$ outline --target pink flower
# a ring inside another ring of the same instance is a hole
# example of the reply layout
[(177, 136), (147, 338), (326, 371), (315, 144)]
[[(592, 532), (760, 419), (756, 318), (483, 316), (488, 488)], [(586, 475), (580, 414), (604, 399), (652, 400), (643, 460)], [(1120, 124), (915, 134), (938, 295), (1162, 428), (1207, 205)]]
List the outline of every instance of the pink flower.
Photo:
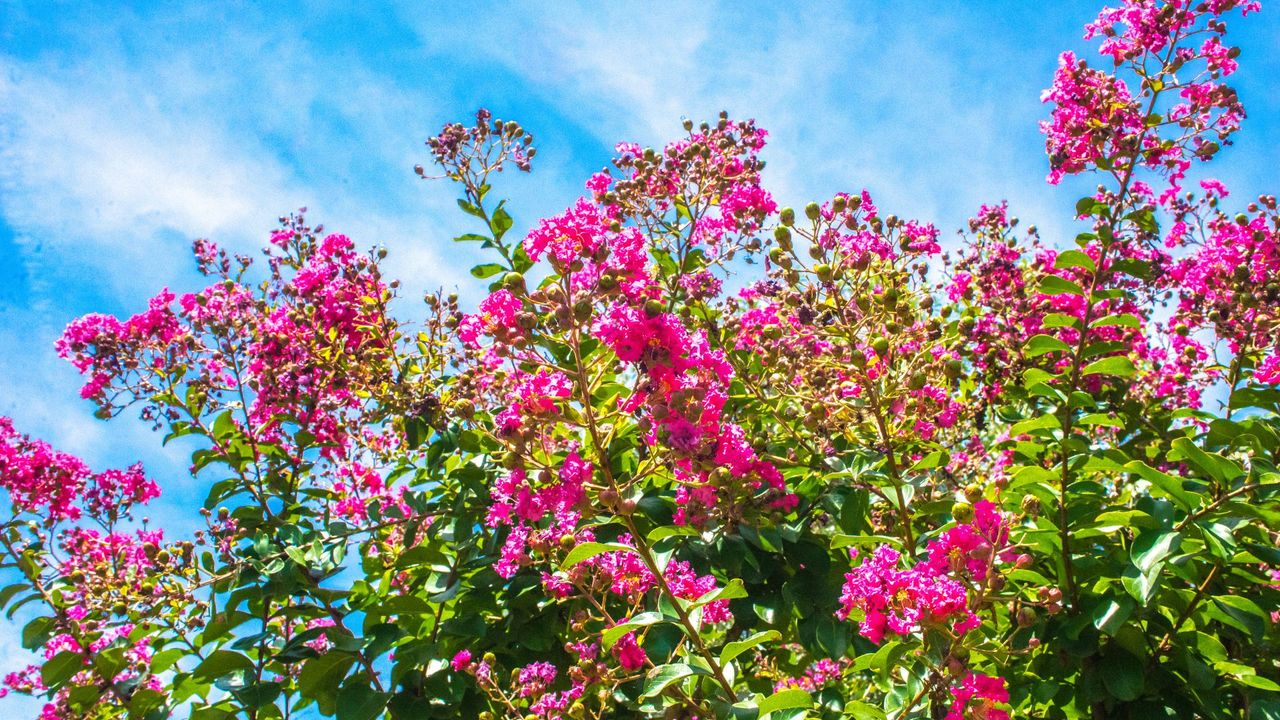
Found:
[(971, 672), (966, 675), (960, 686), (951, 688), (954, 702), (945, 720), (1009, 720), (1009, 713), (995, 706), (1008, 703), (1009, 697), (1005, 679)]
[(558, 216), (542, 220), (537, 228), (530, 232), (524, 241), (524, 248), (530, 259), (537, 263), (546, 252), (560, 266), (567, 266), (580, 256), (590, 256), (602, 245), (610, 220), (601, 213), (599, 207), (585, 199), (579, 199), (575, 205)]
[(472, 657), (472, 653), (468, 650), (464, 649), (455, 654), (451, 661), (451, 667), (455, 672), (459, 672), (465, 669), (471, 663)]
[(1056, 104), (1050, 120), (1041, 123), (1041, 132), (1046, 135), (1046, 149), (1050, 157), (1051, 171), (1048, 179), (1051, 184), (1058, 184), (1064, 175), (1083, 172), (1102, 158), (1110, 155), (1123, 138), (1140, 133), (1143, 128), (1142, 112), (1124, 83), (1111, 75), (1093, 69), (1069, 51), (1062, 53), (1052, 87), (1043, 93), (1042, 101)]
[(630, 671), (634, 671), (643, 668), (648, 658), (644, 650), (638, 644), (634, 633), (627, 633), (617, 640), (611, 651), (624, 669)]
[[(924, 626), (951, 622), (954, 633), (963, 634), (981, 623), (968, 607), (967, 593), (963, 585), (946, 577), (938, 575), (926, 563), (906, 571), (898, 569), (899, 553), (886, 545), (881, 545), (868, 560), (847, 574), (837, 618), (846, 619), (856, 610), (863, 612), (860, 634), (879, 644), (887, 631), (903, 636), (920, 631)], [(856, 558), (856, 550), (850, 553)]]
[(540, 695), (545, 692), (554, 681), (558, 673), (554, 666), (546, 662), (536, 662), (518, 670), (518, 687), (517, 691), (520, 697), (532, 697)]

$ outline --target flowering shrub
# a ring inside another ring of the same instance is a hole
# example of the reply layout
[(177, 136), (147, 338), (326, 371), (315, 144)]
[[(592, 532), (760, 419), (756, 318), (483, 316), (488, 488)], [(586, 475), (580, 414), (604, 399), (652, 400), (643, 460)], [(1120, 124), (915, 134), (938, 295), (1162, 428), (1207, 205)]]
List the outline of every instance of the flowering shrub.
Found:
[(209, 487), (204, 529), (189, 541), (168, 541), (132, 513), (162, 490), (140, 467), (99, 472), (0, 421), (0, 481), (13, 509), (0, 534), (10, 584), (0, 605), (42, 609), (21, 636), (44, 660), (7, 676), (4, 691), (45, 697), (44, 717), (589, 718), (1280, 718), (1280, 638), (1275, 627), (1280, 501), (1280, 213), (1271, 195), (1229, 213), (1227, 188), (1212, 180), (1184, 188), (1191, 163), (1211, 159), (1239, 126), (1244, 111), (1224, 78), (1237, 69), (1224, 22), (1257, 10), (1257, 2), (1128, 0), (1087, 26), (1102, 60), (1065, 55), (1045, 97), (1049, 182), (1089, 172), (1100, 185), (1076, 206), (1084, 229), (1073, 242), (1045, 242), (999, 203), (981, 207), (949, 253), (932, 224), (896, 216), (859, 190), (796, 210), (779, 207), (764, 185), (764, 129), (720, 115), (660, 149), (621, 143), (611, 168), (588, 178), (583, 196), (521, 238), (490, 184), (504, 167), (529, 172), (537, 150), (525, 129), (480, 111), (474, 125), (451, 124), (428, 143), (438, 172), (461, 187), (460, 209), (481, 227), (457, 238), (491, 254), (471, 275), (490, 284), (472, 312), (453, 295), (429, 294), (416, 323), (393, 319), (398, 284), (383, 278), (383, 251), (364, 252), (297, 214), (282, 218), (258, 262), (197, 240), (194, 258), (211, 285), (183, 296), (164, 290), (129, 320), (93, 315), (72, 322), (57, 348), (85, 377), (84, 395), (105, 419), (130, 408), (192, 452), (191, 476)]

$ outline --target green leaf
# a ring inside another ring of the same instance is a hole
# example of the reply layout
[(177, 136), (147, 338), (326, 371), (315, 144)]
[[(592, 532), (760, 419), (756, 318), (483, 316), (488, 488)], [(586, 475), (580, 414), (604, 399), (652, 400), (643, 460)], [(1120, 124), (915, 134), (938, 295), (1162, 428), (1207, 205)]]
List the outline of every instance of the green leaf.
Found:
[(1135, 474), (1150, 482), (1163, 496), (1167, 497), (1184, 510), (1189, 511), (1200, 504), (1200, 496), (1183, 488), (1183, 479), (1168, 474), (1151, 467), (1145, 463), (1136, 460), (1128, 463), (1124, 466), (1126, 470)]
[(481, 235), (473, 233), (467, 233), (453, 238), (454, 242), (479, 242), (484, 243), (491, 242), (491, 238)]
[(1051, 352), (1066, 352), (1071, 350), (1070, 346), (1058, 338), (1043, 334), (1037, 334), (1028, 340), (1024, 349), (1024, 354), (1028, 357), (1036, 357)]
[(892, 536), (882, 535), (858, 535), (836, 534), (831, 538), (830, 547), (836, 549), (852, 546), (860, 546), (890, 544), (896, 547), (902, 547), (902, 541), (898, 538)]
[(1097, 606), (1093, 614), (1093, 623), (1096, 628), (1107, 635), (1114, 636), (1130, 616), (1135, 607), (1133, 600), (1128, 597), (1119, 597), (1115, 598), (1107, 598)]
[(1148, 606), (1159, 587), (1160, 573), (1163, 568), (1163, 563), (1157, 563), (1148, 571), (1143, 571), (1132, 565), (1126, 568), (1121, 578), (1122, 585), (1128, 593), (1144, 607)]
[(1158, 233), (1159, 228), (1152, 211), (1147, 208), (1129, 214), (1126, 219), (1130, 220), (1142, 230), (1149, 233)]
[(1271, 692), (1280, 692), (1280, 685), (1269, 679), (1255, 674), (1244, 674), (1236, 679), (1241, 684), (1250, 687)]
[(1090, 256), (1083, 252), (1078, 250), (1067, 250), (1060, 253), (1055, 260), (1054, 266), (1056, 269), (1077, 268), (1082, 268), (1090, 272), (1096, 271), (1096, 265), (1094, 261)]
[[(1180, 457), (1185, 459), (1202, 472), (1221, 483), (1227, 483), (1238, 478), (1244, 474), (1240, 466), (1233, 461), (1216, 453), (1208, 453), (1187, 438), (1179, 438), (1172, 441), (1171, 446), (1180, 453)], [(1170, 459), (1179, 459), (1171, 454)]]
[(576, 545), (566, 556), (560, 567), (563, 571), (571, 568), (584, 561), (604, 553), (618, 551), (636, 553), (635, 548), (621, 543), (609, 543), (587, 542)]
[(1071, 294), (1084, 297), (1085, 293), (1081, 286), (1074, 282), (1058, 276), (1050, 275), (1041, 280), (1038, 291), (1042, 294), (1047, 295)]
[(812, 700), (808, 692), (795, 688), (778, 691), (759, 702), (758, 708), (762, 716), (779, 710), (797, 708), (812, 708)]
[(483, 219), (485, 218), (484, 212), (474, 205), (464, 199), (460, 198), (457, 201), (459, 208), (464, 212), (475, 217)]
[(495, 240), (500, 240), (513, 225), (513, 220), (504, 208), (503, 204), (500, 204), (495, 210), (490, 224)]
[(470, 271), (471, 275), (477, 278), (482, 279), (488, 278), (503, 272), (506, 268), (502, 265), (495, 263), (487, 263), (474, 266)]
[(1180, 547), (1182, 538), (1181, 534), (1173, 531), (1149, 530), (1140, 534), (1134, 543), (1131, 552), (1131, 557), (1135, 566), (1145, 572), (1172, 555)]
[(715, 601), (722, 600), (746, 598), (748, 594), (741, 580), (735, 578), (721, 588), (707, 592), (691, 603), (687, 606), (691, 609), (698, 608)]
[(193, 671), (193, 677), (207, 682), (239, 670), (252, 671), (254, 667), (253, 662), (246, 656), (240, 653), (227, 650), (216, 650), (203, 660)]
[(1258, 700), (1250, 703), (1248, 720), (1280, 720), (1280, 700)]
[(1039, 430), (1047, 430), (1058, 429), (1062, 426), (1056, 415), (1047, 413), (1033, 418), (1016, 423), (1010, 428), (1009, 432), (1010, 436), (1015, 438), (1023, 434), (1027, 434)]
[(610, 648), (623, 636), (639, 628), (653, 625), (663, 621), (663, 616), (656, 612), (645, 612), (639, 614), (627, 621), (618, 624), (604, 631), (601, 635), (602, 645), (606, 650)]
[(0, 590), (0, 609), (5, 608), (17, 594), (29, 588), (31, 586), (27, 583), (21, 582), (9, 585)]
[(1212, 598), (1215, 606), (1228, 618), (1235, 621), (1228, 623), (1250, 634), (1255, 642), (1261, 639), (1266, 630), (1269, 620), (1268, 615), (1254, 602), (1246, 598), (1235, 595), (1220, 595)]
[(1100, 661), (1099, 670), (1104, 684), (1110, 694), (1117, 699), (1124, 701), (1132, 701), (1141, 696), (1145, 684), (1143, 663), (1136, 657), (1114, 648)]
[(929, 453), (923, 457), (917, 462), (910, 467), (911, 471), (920, 471), (935, 468), (945, 464), (950, 460), (949, 453), (944, 450), (938, 450)]
[(78, 672), (86, 667), (85, 656), (79, 652), (65, 651), (59, 653), (49, 660), (45, 662), (41, 669), (41, 677), (45, 686), (52, 688), (57, 688)]
[(1059, 313), (1049, 313), (1042, 319), (1042, 326), (1046, 328), (1075, 327), (1081, 323), (1080, 319), (1070, 315)]
[(1084, 367), (1082, 374), (1086, 376), (1098, 374), (1104, 374), (1127, 378), (1132, 376), (1137, 372), (1130, 358), (1123, 356), (1111, 356), (1093, 362)]
[(1092, 197), (1083, 197), (1076, 203), (1076, 214), (1080, 217), (1084, 217), (1104, 215), (1108, 214), (1109, 207), (1104, 203)]
[(779, 639), (781, 635), (778, 631), (770, 630), (756, 633), (742, 640), (726, 643), (720, 654), (720, 661), (723, 666), (745, 652), (763, 643)]
[[(306, 661), (303, 665), (298, 677), (298, 688), (302, 695), (323, 700), (322, 706), (332, 703), (336, 697), (336, 691), (355, 661), (354, 656), (341, 652), (332, 651)], [(332, 709), (324, 714), (333, 714)]]
[(1077, 421), (1077, 425), (1100, 426), (1118, 428), (1124, 429), (1124, 420), (1104, 413), (1092, 413), (1082, 417)]
[(373, 720), (381, 715), (390, 697), (389, 693), (378, 692), (369, 686), (358, 674), (347, 682), (338, 693), (336, 719), (341, 720)]
[(1116, 326), (1137, 329), (1141, 328), (1142, 324), (1139, 318), (1131, 314), (1112, 314), (1091, 322), (1091, 327), (1103, 327)]
[(660, 694), (668, 687), (674, 683), (697, 674), (710, 674), (706, 671), (683, 663), (674, 663), (672, 664), (660, 665), (649, 671), (644, 687), (642, 698), (654, 697)]
[(851, 717), (855, 720), (885, 720), (886, 716), (885, 712), (879, 708), (864, 702), (854, 700), (845, 703), (843, 710), (845, 715)]
[(647, 538), (651, 543), (670, 537), (683, 536), (699, 536), (700, 534), (697, 530), (689, 526), (665, 525), (654, 528), (648, 535)]

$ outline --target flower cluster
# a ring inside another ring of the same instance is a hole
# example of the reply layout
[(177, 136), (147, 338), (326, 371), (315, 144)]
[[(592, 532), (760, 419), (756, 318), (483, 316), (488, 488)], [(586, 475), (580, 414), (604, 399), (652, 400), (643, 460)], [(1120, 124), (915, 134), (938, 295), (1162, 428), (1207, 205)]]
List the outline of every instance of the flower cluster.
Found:
[[(1103, 38), (1098, 51), (1112, 58), (1117, 68), (1127, 68), (1139, 90), (1136, 96), (1120, 76), (1093, 68), (1070, 52), (1063, 53), (1052, 87), (1044, 92), (1041, 100), (1055, 104), (1051, 119), (1041, 124), (1050, 158), (1049, 182), (1057, 184), (1063, 176), (1098, 168), (1125, 176), (1141, 165), (1169, 177), (1169, 188), (1161, 197), (1167, 200), (1177, 191), (1193, 157), (1207, 161), (1238, 129), (1244, 113), (1235, 92), (1217, 79), (1235, 72), (1237, 51), (1220, 43), (1226, 28), (1220, 17), (1237, 7), (1246, 14), (1259, 8), (1258, 2), (1222, 2), (1194, 4), (1177, 0), (1126, 0), (1119, 8), (1105, 8), (1096, 21), (1087, 26), (1086, 39)], [(1179, 99), (1167, 107), (1158, 103), (1159, 96), (1176, 93)]]
[(218, 280), (202, 291), (176, 296), (166, 290), (151, 300), (147, 310), (124, 321), (94, 314), (70, 323), (56, 349), (88, 377), (83, 395), (97, 402), (100, 414), (109, 415), (129, 404), (141, 403), (145, 419), (173, 424), (209, 437), (214, 457), (237, 457), (254, 448), (279, 447), (279, 460), (300, 464), (313, 448), (340, 476), (327, 486), (345, 503), (340, 515), (363, 519), (361, 504), (376, 498), (394, 501), (361, 455), (384, 455), (400, 442), (394, 428), (369, 428), (371, 400), (410, 411), (423, 406), (423, 391), (405, 378), (396, 354), (397, 326), (385, 313), (393, 288), (382, 281), (375, 257), (357, 253), (350, 238), (309, 225), (301, 213), (282, 218), (266, 247), (268, 278), (255, 287), (247, 282), (250, 258), (229, 256), (210, 241), (196, 241), (194, 251), (200, 269)]
[(734, 122), (723, 112), (716, 124), (702, 123), (696, 130), (690, 121), (685, 124), (688, 137), (669, 144), (661, 150), (641, 147), (633, 143), (620, 143), (614, 164), (622, 177), (615, 178), (603, 173), (596, 176), (590, 186), (597, 200), (609, 208), (610, 214), (619, 221), (632, 220), (647, 228), (661, 222), (686, 232), (689, 246), (680, 246), (677, 239), (658, 233), (653, 239), (663, 251), (682, 257), (694, 247), (703, 247), (712, 256), (731, 257), (737, 246), (750, 246), (750, 237), (777, 208), (769, 192), (760, 186), (760, 172), (765, 164), (758, 157), (768, 134), (750, 121)]
[[(1263, 196), (1250, 205), (1250, 212), (1231, 217), (1220, 211), (1210, 210), (1207, 217), (1195, 218), (1202, 231), (1193, 235), (1187, 231), (1172, 240), (1177, 245), (1188, 246), (1193, 251), (1173, 267), (1170, 277), (1179, 291), (1179, 304), (1173, 323), (1176, 335), (1186, 346), (1200, 348), (1190, 335), (1209, 327), (1218, 338), (1226, 339), (1235, 356), (1258, 356), (1253, 378), (1259, 382), (1274, 384), (1280, 382), (1280, 344), (1276, 341), (1280, 326), (1280, 252), (1280, 220), (1274, 196)], [(1181, 217), (1191, 219), (1197, 211), (1209, 208), (1184, 206)], [(1190, 359), (1201, 359), (1197, 351)], [(1215, 195), (1224, 195), (1220, 187)]]
[(17, 434), (10, 418), (0, 416), (0, 486), (8, 493), (15, 511), (32, 514), (47, 526), (80, 519), (84, 515), (109, 521), (126, 517), (133, 506), (146, 503), (160, 494), (159, 487), (145, 475), (139, 464), (124, 470), (110, 470), (93, 474), (80, 459), (52, 448), (47, 443)]
[[(17, 583), (0, 592), (0, 610), (46, 605), (22, 633), (25, 646), (44, 647), (43, 663), (10, 674), (2, 690), (46, 695), (46, 716), (343, 714), (597, 720), (621, 716), (704, 718), (751, 711), (833, 718), (842, 713), (1004, 720), (1012, 714), (1197, 715), (1210, 695), (1219, 715), (1262, 707), (1274, 681), (1273, 575), (1274, 451), (1280, 359), (1280, 216), (1270, 195), (1229, 216), (1223, 184), (1204, 180), (1200, 198), (1180, 189), (1191, 162), (1213, 156), (1243, 115), (1224, 78), (1237, 71), (1237, 52), (1225, 43), (1223, 13), (1257, 8), (1239, 0), (1125, 0), (1088, 27), (1114, 71), (1065, 53), (1047, 96), (1051, 180), (1096, 169), (1104, 183), (1074, 205), (1082, 230), (1071, 247), (1047, 247), (1001, 203), (982, 206), (950, 254), (936, 226), (883, 211), (867, 190), (782, 209), (762, 184), (764, 130), (722, 115), (658, 150), (623, 143), (611, 168), (589, 178), (584, 195), (516, 240), (507, 201), (495, 201), (488, 180), (509, 165), (528, 171), (533, 137), (484, 111), (428, 140), (434, 162), (464, 189), (458, 206), (484, 229), (457, 237), (495, 255), (470, 272), (489, 286), (464, 313), (457, 294), (428, 293), (420, 326), (391, 319), (397, 284), (382, 278), (382, 252), (358, 253), (354, 242), (294, 215), (280, 219), (258, 263), (198, 240), (192, 250), (209, 287), (190, 293), (161, 292), (135, 317), (88, 316), (70, 324), (57, 350), (84, 374), (84, 394), (106, 419), (132, 403), (171, 441), (193, 442), (191, 477), (211, 481), (194, 542), (175, 542), (130, 515), (160, 492), (138, 467), (99, 473), (0, 421), (0, 482), (14, 510), (0, 526), (0, 566), (14, 568)], [(1200, 405), (1219, 376), (1230, 398), (1221, 414)]]
[[(861, 612), (860, 633), (874, 643), (882, 642), (887, 632), (904, 636), (919, 632), (926, 627), (945, 628), (957, 637), (979, 626), (980, 621), (969, 607), (968, 596), (964, 585), (934, 570), (930, 564), (921, 564), (904, 571), (899, 568), (900, 553), (886, 545), (877, 548), (872, 555), (846, 575), (838, 617), (847, 620), (856, 610)], [(850, 555), (858, 556), (855, 549)]]
[(946, 716), (946, 720), (1009, 720), (1009, 713), (997, 707), (1008, 703), (1010, 698), (1004, 679), (976, 673), (968, 673), (960, 685), (951, 689), (954, 703)]

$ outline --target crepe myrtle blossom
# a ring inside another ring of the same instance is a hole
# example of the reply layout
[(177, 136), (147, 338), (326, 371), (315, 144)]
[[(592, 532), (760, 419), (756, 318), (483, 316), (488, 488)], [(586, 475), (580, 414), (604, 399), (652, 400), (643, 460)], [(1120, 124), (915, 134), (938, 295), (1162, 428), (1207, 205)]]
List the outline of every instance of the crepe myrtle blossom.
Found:
[[(1086, 29), (1099, 48), (1063, 54), (1044, 99), (1051, 182), (1092, 171), (1102, 183), (1075, 204), (1076, 243), (1044, 240), (1003, 202), (982, 204), (954, 247), (932, 223), (891, 214), (864, 189), (786, 209), (764, 182), (764, 130), (724, 114), (654, 148), (626, 142), (565, 209), (512, 236), (513, 211), (490, 183), (505, 166), (528, 170), (533, 140), (516, 124), (480, 111), (472, 128), (452, 123), (428, 142), (433, 160), (464, 189), (461, 205), (488, 260), (473, 270), (484, 290), (432, 293), (411, 307), (384, 274), (384, 253), (294, 214), (280, 219), (256, 260), (200, 239), (191, 248), (204, 288), (160, 291), (130, 316), (91, 315), (71, 323), (56, 349), (83, 375), (83, 395), (104, 420), (134, 405), (171, 446), (191, 449), (191, 471), (153, 480), (137, 466), (99, 472), (0, 420), (0, 483), (10, 513), (0, 518), (0, 564), (14, 571), (0, 605), (33, 616), (21, 635), (38, 665), (9, 667), (0, 693), (39, 695), (47, 718), (312, 712), (592, 720), (624, 716), (707, 718), (772, 703), (772, 715), (860, 712), (967, 720), (1049, 715), (1204, 714), (1202, 684), (1179, 682), (1187, 667), (1234, 668), (1212, 689), (1213, 711), (1240, 716), (1267, 703), (1269, 625), (1240, 621), (1276, 604), (1270, 559), (1275, 384), (1280, 380), (1280, 218), (1270, 195), (1246, 203), (1214, 179), (1184, 191), (1193, 162), (1214, 157), (1244, 116), (1229, 80), (1244, 71), (1223, 23), (1257, 5), (1234, 0), (1123, 0)], [(170, 482), (203, 492), (203, 528), (188, 542), (156, 529), (139, 511)], [(1115, 638), (1147, 637), (1143, 685), (1090, 681), (1116, 657)], [(1220, 550), (1260, 555), (1225, 572)], [(390, 313), (406, 306), (424, 314), (411, 324)]]
[[(926, 563), (904, 570), (899, 568), (900, 554), (888, 545), (882, 545), (847, 575), (840, 599), (841, 604), (836, 614), (841, 619), (847, 619), (856, 612), (861, 612), (860, 633), (876, 644), (882, 642), (886, 634), (909, 635), (931, 626), (945, 627), (958, 636), (979, 626), (980, 620), (969, 607), (967, 590), (964, 585), (936, 571)], [(851, 557), (857, 558), (857, 550), (851, 550)]]
[(954, 700), (945, 720), (1009, 720), (1010, 716), (1008, 712), (998, 707), (1007, 704), (1010, 700), (1005, 679), (977, 673), (967, 673), (960, 685), (951, 689)]

